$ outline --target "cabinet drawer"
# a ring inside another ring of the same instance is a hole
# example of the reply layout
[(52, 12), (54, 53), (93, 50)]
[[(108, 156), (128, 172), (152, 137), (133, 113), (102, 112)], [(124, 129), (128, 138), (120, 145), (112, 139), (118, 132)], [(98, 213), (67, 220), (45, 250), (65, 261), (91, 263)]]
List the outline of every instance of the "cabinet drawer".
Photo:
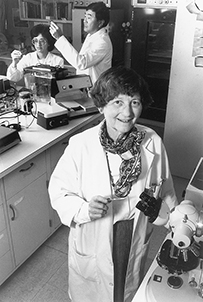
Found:
[(6, 228), (4, 216), (3, 205), (0, 205), (0, 232)]
[(45, 153), (43, 151), (43, 153), (34, 158), (23, 165), (14, 171), (4, 178), (5, 191), (7, 200), (13, 196), (24, 188), (31, 183), (40, 176), (45, 173), (46, 169)]
[(7, 231), (5, 228), (4, 230), (0, 232), (0, 257), (1, 257), (9, 251), (9, 244), (7, 235)]
[(12, 260), (11, 253), (9, 252), (7, 252), (4, 256), (0, 257), (0, 283), (4, 282), (5, 281), (8, 276), (9, 278), (9, 276), (14, 269), (14, 265)]

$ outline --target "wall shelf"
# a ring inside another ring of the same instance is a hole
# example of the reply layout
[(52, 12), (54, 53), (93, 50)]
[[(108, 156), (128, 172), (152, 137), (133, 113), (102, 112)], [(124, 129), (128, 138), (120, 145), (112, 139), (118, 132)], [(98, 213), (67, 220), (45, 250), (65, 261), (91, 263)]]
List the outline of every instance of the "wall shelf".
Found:
[(71, 0), (37, 0), (18, 0), (19, 2), (20, 16), (21, 20), (34, 21), (39, 22), (46, 22), (50, 20), (54, 20), (55, 22), (66, 23), (72, 23), (72, 17), (73, 1)]

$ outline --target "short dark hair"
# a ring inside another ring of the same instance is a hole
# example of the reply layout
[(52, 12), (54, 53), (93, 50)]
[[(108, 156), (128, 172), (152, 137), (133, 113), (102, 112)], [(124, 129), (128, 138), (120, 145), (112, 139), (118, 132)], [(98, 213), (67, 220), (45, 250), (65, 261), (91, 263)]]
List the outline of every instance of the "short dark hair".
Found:
[(30, 34), (32, 40), (33, 38), (39, 36), (37, 35), (42, 34), (43, 37), (47, 40), (48, 44), (48, 51), (52, 51), (54, 49), (54, 45), (56, 41), (52, 36), (50, 33), (49, 29), (49, 25), (43, 24), (38, 24), (36, 25), (31, 29)]
[(106, 27), (108, 24), (110, 20), (109, 8), (106, 6), (104, 2), (100, 1), (101, 2), (94, 2), (90, 4), (86, 7), (86, 12), (87, 10), (91, 10), (96, 13), (95, 14), (97, 21), (104, 20), (102, 27)]
[(124, 94), (133, 97), (136, 93), (140, 94), (142, 106), (143, 106), (143, 110), (147, 108), (153, 101), (146, 82), (136, 71), (130, 68), (126, 68), (125, 66), (120, 65), (111, 68), (101, 74), (90, 91), (90, 94), (93, 100), (96, 107), (98, 108), (102, 108), (111, 100), (112, 100), (120, 94)]

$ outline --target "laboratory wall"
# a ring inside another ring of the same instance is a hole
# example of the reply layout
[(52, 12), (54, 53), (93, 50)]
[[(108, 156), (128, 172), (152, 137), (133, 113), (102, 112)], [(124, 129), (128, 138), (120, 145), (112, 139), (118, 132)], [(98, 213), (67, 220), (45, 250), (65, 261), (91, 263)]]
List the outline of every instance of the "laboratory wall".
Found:
[(179, 1), (177, 12), (176, 24), (173, 50), (171, 72), (169, 86), (169, 92), (164, 135), (164, 142), (168, 153), (172, 174), (189, 180), (199, 160), (203, 155), (203, 65), (200, 67), (195, 67), (195, 56), (202, 53), (202, 45), (203, 21), (197, 20), (197, 15), (189, 12), (186, 7), (188, 1)]

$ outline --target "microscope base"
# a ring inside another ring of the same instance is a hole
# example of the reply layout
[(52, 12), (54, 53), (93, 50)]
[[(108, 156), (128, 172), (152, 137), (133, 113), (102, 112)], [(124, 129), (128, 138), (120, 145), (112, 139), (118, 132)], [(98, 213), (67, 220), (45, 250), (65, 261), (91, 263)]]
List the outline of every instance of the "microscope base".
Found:
[[(146, 287), (146, 292), (147, 302), (172, 302), (170, 301), (177, 302), (181, 301), (188, 302), (199, 302), (203, 301), (201, 297), (198, 294), (198, 288), (196, 287), (192, 287), (188, 284), (189, 280), (191, 280), (190, 276), (193, 276), (193, 271), (179, 275), (178, 277), (182, 279), (183, 282), (181, 282), (182, 285), (178, 288), (174, 287), (173, 289), (168, 283), (168, 278), (169, 278), (174, 275), (169, 274), (167, 270), (162, 269), (161, 267), (157, 267), (149, 279), (148, 283)], [(196, 269), (195, 271), (194, 269), (194, 274), (201, 271)], [(199, 281), (199, 279), (196, 280)]]

